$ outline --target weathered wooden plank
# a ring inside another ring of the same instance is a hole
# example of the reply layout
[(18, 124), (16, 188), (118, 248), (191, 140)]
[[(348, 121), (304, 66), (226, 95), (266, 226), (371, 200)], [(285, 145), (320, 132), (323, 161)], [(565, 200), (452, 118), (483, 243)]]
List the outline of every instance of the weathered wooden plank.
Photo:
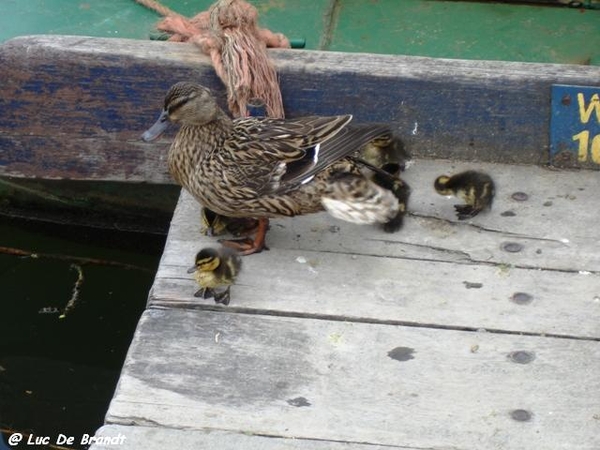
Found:
[[(412, 191), (409, 208), (413, 215), (406, 220), (406, 225), (399, 233), (388, 234), (374, 227), (364, 227), (348, 224), (323, 214), (274, 221), (267, 237), (269, 245), (273, 248), (280, 248), (459, 262), (469, 264), (484, 264), (564, 271), (600, 271), (600, 242), (596, 228), (600, 199), (597, 195), (597, 173), (592, 171), (557, 171), (529, 166), (523, 166), (419, 160), (402, 176), (411, 185)], [(435, 194), (432, 183), (439, 174), (457, 172), (466, 168), (478, 168), (491, 174), (497, 182), (497, 192), (492, 212), (481, 214), (469, 221), (456, 221), (453, 205), (460, 202), (456, 198), (449, 199)], [(216, 242), (200, 236), (199, 206), (192, 200), (184, 196), (178, 207), (177, 218), (172, 225), (170, 241), (196, 242), (198, 246)], [(523, 250), (515, 253), (504, 251), (501, 246), (508, 241), (523, 245)], [(525, 192), (529, 198), (526, 202), (514, 200), (511, 195), (516, 192)]]
[[(121, 181), (159, 183), (172, 183), (166, 164), (168, 145), (161, 149), (149, 147), (133, 137), (117, 144), (114, 137), (100, 136), (79, 136), (54, 134), (25, 136), (3, 135), (0, 131), (0, 146), (3, 150), (0, 160), (0, 174), (6, 174), (12, 177), (19, 177), (51, 179), (64, 179), (67, 172), (77, 174), (72, 179), (99, 181)], [(8, 173), (3, 171), (2, 167), (10, 167)], [(30, 171), (35, 166), (35, 172)]]
[[(77, 178), (82, 179), (114, 179), (116, 173), (126, 181), (171, 182), (165, 173), (162, 158), (169, 142), (168, 137), (155, 144), (140, 144), (137, 140), (141, 132), (156, 119), (165, 90), (171, 83), (184, 79), (195, 79), (223, 93), (208, 61), (192, 45), (170, 43), (63, 36), (34, 36), (14, 39), (0, 46), (0, 126), (3, 151), (0, 155), (0, 175)], [(287, 115), (354, 113), (357, 121), (390, 122), (405, 142), (407, 148), (416, 155), (512, 162), (535, 163), (548, 160), (550, 101), (550, 86), (555, 83), (598, 86), (600, 67), (454, 60), (402, 56), (278, 50), (271, 53), (279, 72)], [(58, 162), (49, 167), (37, 163), (44, 160)]]
[[(600, 301), (600, 245), (595, 225), (600, 202), (596, 195), (597, 173), (558, 171), (522, 166), (477, 165), (495, 176), (498, 193), (493, 210), (478, 216), (469, 223), (457, 223), (452, 206), (456, 200), (439, 196), (432, 189), (433, 180), (441, 173), (458, 171), (468, 167), (463, 163), (418, 160), (405, 174), (414, 191), (409, 208), (420, 216), (408, 217), (405, 229), (391, 236), (373, 227), (361, 227), (333, 220), (326, 214), (274, 221), (268, 235), (270, 251), (244, 258), (242, 273), (232, 291), (233, 300), (230, 307), (240, 311), (258, 311), (266, 313), (452, 327), (600, 338), (600, 326), (596, 319)], [(151, 306), (214, 308), (212, 300), (203, 301), (192, 296), (197, 287), (186, 269), (192, 265), (195, 253), (204, 246), (217, 245), (215, 239), (200, 235), (200, 206), (184, 192), (176, 210), (162, 260), (149, 300)], [(501, 250), (502, 243), (512, 241), (525, 245), (525, 252), (512, 254)], [(514, 192), (528, 193), (528, 201), (516, 201), (511, 197)], [(522, 302), (521, 293), (531, 297)], [(501, 215), (510, 210), (514, 216)]]
[[(172, 448), (176, 445), (179, 450), (326, 450), (385, 450), (391, 447), (384, 446), (303, 439), (295, 439), (227, 432), (216, 430), (181, 430), (158, 427), (107, 425), (99, 429), (95, 436), (100, 439), (98, 444), (91, 445), (90, 450), (113, 450), (117, 444), (120, 450), (162, 450)], [(402, 448), (410, 450), (407, 446)]]
[[(405, 229), (391, 236), (373, 227), (361, 227), (333, 220), (326, 214), (274, 221), (268, 236), (270, 251), (244, 258), (244, 269), (232, 291), (233, 301), (230, 307), (238, 310), (268, 313), (452, 327), (481, 328), (514, 332), (548, 334), (600, 338), (600, 326), (595, 318), (600, 304), (600, 245), (595, 225), (600, 202), (595, 193), (597, 173), (558, 171), (522, 166), (478, 165), (496, 178), (498, 195), (492, 211), (478, 216), (469, 223), (457, 223), (452, 206), (456, 201), (436, 195), (431, 186), (437, 174), (465, 169), (467, 164), (419, 160), (405, 174), (414, 191), (409, 208), (420, 216), (408, 217)], [(160, 267), (149, 300), (151, 306), (215, 308), (211, 300), (205, 301), (192, 297), (197, 287), (186, 269), (192, 265), (195, 253), (204, 246), (217, 245), (215, 239), (200, 235), (200, 206), (184, 192), (176, 210)], [(500, 249), (504, 241), (525, 244), (525, 252), (513, 254)], [(528, 193), (528, 201), (516, 201), (511, 197), (514, 192)], [(529, 301), (519, 302), (519, 294), (529, 294)], [(505, 216), (507, 210), (515, 215)]]
[(485, 448), (554, 450), (569, 449), (594, 450), (600, 446), (598, 428), (600, 349), (597, 342), (539, 337), (441, 330), (320, 320), (171, 309), (165, 310), (149, 309), (143, 314), (107, 417), (107, 424), (147, 425), (190, 430), (219, 430), (281, 437), (437, 449), (462, 449)]
[[(600, 339), (600, 326), (597, 315), (600, 304), (600, 276), (518, 269), (505, 270), (481, 265), (468, 265), (329, 253), (276, 249), (265, 254), (243, 259), (244, 269), (231, 292), (232, 298), (229, 308), (238, 311), (326, 318), (354, 321), (367, 321), (440, 327), (497, 330), (528, 334), (532, 333), (595, 338)], [(149, 299), (149, 306), (215, 309), (213, 299), (202, 300), (193, 296), (198, 287), (186, 270), (192, 263), (195, 250), (187, 246), (181, 253), (192, 258), (180, 258), (178, 265), (161, 265)]]

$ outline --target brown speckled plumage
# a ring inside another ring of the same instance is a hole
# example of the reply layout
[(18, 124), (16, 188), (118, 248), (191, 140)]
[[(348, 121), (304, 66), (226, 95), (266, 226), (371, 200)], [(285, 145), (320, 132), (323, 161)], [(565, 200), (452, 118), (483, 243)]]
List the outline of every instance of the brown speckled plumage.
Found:
[[(355, 127), (347, 126), (353, 116), (307, 117), (295, 119), (276, 119), (260, 117), (230, 119), (217, 104), (209, 90), (199, 85), (185, 82), (174, 85), (167, 93), (163, 113), (157, 124), (144, 134), (146, 140), (152, 139), (169, 121), (182, 124), (167, 156), (169, 170), (175, 180), (184, 187), (204, 206), (218, 214), (230, 217), (244, 217), (267, 218), (291, 216), (323, 211), (322, 196), (331, 188), (332, 174), (343, 172), (360, 173), (353, 162), (346, 158), (372, 139), (389, 132), (387, 127), (379, 125)], [(382, 221), (393, 213), (384, 210), (381, 214)]]

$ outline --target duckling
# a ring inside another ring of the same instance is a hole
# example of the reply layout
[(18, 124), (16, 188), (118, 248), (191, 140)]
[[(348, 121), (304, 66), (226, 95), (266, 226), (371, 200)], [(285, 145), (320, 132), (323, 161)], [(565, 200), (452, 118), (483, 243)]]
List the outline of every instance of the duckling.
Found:
[(257, 227), (257, 222), (255, 219), (247, 218), (233, 218), (220, 215), (205, 207), (203, 207), (201, 211), (201, 233), (210, 237), (224, 235), (222, 234), (229, 233), (235, 236), (247, 235), (255, 231)]
[(404, 223), (404, 217), (407, 211), (408, 202), (411, 191), (410, 186), (399, 177), (399, 173), (403, 170), (401, 163), (387, 162), (380, 167), (383, 172), (378, 171), (373, 174), (372, 179), (376, 184), (383, 188), (392, 192), (396, 198), (398, 203), (398, 211), (395, 216), (383, 224), (384, 231), (388, 233), (393, 233), (401, 229)]
[(451, 176), (441, 175), (435, 181), (434, 186), (435, 190), (441, 195), (453, 195), (463, 200), (467, 204), (454, 206), (459, 220), (463, 220), (474, 217), (483, 210), (491, 208), (495, 191), (495, 186), (491, 177), (485, 173), (470, 170)]
[(213, 296), (216, 303), (228, 305), (230, 301), (230, 287), (235, 281), (241, 269), (241, 259), (235, 250), (224, 247), (219, 249), (209, 248), (205, 248), (199, 251), (195, 258), (195, 265), (187, 270), (188, 273), (194, 273), (194, 277), (201, 288), (194, 295), (197, 297), (207, 298)]
[(201, 225), (202, 223), (201, 233), (205, 235), (210, 237), (217, 236), (224, 234), (227, 230), (227, 218), (223, 216), (218, 215), (213, 211), (205, 207), (201, 208)]
[[(198, 84), (183, 82), (173, 85), (166, 94), (163, 111), (155, 124), (141, 136), (146, 142), (157, 138), (166, 128), (169, 122), (182, 124), (168, 153), (169, 170), (175, 181), (188, 190), (200, 204), (220, 215), (228, 217), (254, 218), (258, 220), (255, 238), (222, 241), (223, 245), (238, 249), (243, 256), (266, 249), (265, 238), (270, 218), (285, 217), (318, 212), (325, 208), (322, 197), (334, 189), (338, 195), (336, 201), (354, 203), (353, 207), (363, 207), (364, 203), (354, 202), (352, 189), (347, 191), (348, 184), (335, 179), (334, 174), (342, 172), (352, 173), (357, 171), (356, 165), (348, 157), (377, 137), (390, 133), (389, 127), (382, 125), (351, 126), (352, 115), (324, 117), (315, 116), (290, 119), (280, 119), (264, 117), (246, 117), (233, 120), (224, 113), (209, 90)], [(392, 217), (398, 212), (397, 202), (392, 211), (361, 215), (367, 219)], [(378, 201), (382, 195), (363, 194), (363, 198)], [(373, 189), (369, 183), (350, 184), (357, 188)], [(391, 202), (382, 202), (372, 208), (388, 207)]]
[(392, 192), (396, 196), (399, 206), (397, 214), (391, 219), (383, 224), (384, 231), (391, 233), (401, 230), (407, 209), (407, 205), (411, 190), (409, 186), (398, 175), (407, 168), (411, 159), (410, 153), (405, 148), (399, 137), (390, 132), (372, 140), (361, 149), (358, 157), (352, 158), (361, 165), (367, 169), (362, 172), (381, 187)]
[(400, 169), (399, 172), (403, 171), (407, 168), (411, 161), (411, 155), (406, 149), (400, 138), (391, 132), (374, 139), (365, 145), (359, 152), (359, 157), (363, 160), (375, 166), (380, 168), (384, 165), (390, 163), (397, 163)]

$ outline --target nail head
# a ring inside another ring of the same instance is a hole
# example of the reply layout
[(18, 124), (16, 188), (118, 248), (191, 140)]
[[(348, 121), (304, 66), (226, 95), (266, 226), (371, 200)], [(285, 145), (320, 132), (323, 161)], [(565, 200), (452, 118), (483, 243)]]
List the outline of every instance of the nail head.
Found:
[(529, 197), (527, 196), (529, 195), (523, 192), (514, 192), (511, 197), (516, 201), (527, 201)]
[(524, 248), (522, 244), (515, 242), (505, 242), (501, 244), (501, 249), (507, 252), (512, 253), (516, 253), (521, 252)]
[(511, 300), (515, 303), (521, 305), (523, 305), (531, 303), (533, 299), (533, 296), (527, 293), (521, 292), (516, 292), (512, 295)]
[(526, 351), (515, 351), (508, 354), (508, 358), (513, 362), (520, 364), (528, 364), (534, 360), (535, 358), (535, 353)]
[(525, 422), (530, 421), (532, 417), (532, 413), (526, 410), (521, 409), (517, 409), (512, 411), (511, 411), (510, 415), (513, 420), (518, 421)]

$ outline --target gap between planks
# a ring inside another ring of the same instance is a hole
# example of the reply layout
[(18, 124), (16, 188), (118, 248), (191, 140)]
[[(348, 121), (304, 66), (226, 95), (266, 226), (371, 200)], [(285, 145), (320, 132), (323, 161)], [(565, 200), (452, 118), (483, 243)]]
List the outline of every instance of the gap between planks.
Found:
[[(526, 336), (514, 336), (404, 328), (346, 322), (215, 313), (176, 309), (152, 309), (143, 314), (106, 419), (109, 424), (153, 423), (158, 426), (197, 430), (213, 429), (281, 437), (438, 449), (454, 448), (553, 449), (596, 449), (598, 444), (595, 394), (599, 386), (596, 374), (598, 346), (595, 342), (557, 340)], [(511, 410), (528, 410), (533, 416), (524, 422), (511, 418)]]
[[(393, 449), (416, 450), (428, 450), (421, 447), (371, 444), (306, 438), (286, 438), (276, 435), (225, 431), (217, 429), (196, 430), (167, 427), (158, 427), (135, 425), (105, 425), (97, 431), (96, 436), (103, 439), (120, 438), (119, 450), (136, 450), (140, 448), (139, 442), (143, 442), (143, 450), (164, 450), (172, 447), (175, 441), (179, 450), (328, 450), (380, 450)], [(114, 450), (115, 444), (109, 443), (93, 444), (89, 450)]]
[(227, 314), (230, 313), (235, 314), (293, 318), (329, 321), (333, 322), (356, 323), (412, 328), (422, 328), (447, 331), (460, 331), (478, 333), (482, 333), (549, 338), (584, 341), (600, 342), (600, 337), (570, 335), (564, 334), (518, 331), (501, 329), (446, 325), (433, 323), (425, 323), (396, 320), (389, 320), (351, 317), (316, 313), (314, 314), (309, 313), (291, 312), (253, 308), (246, 308), (242, 306), (230, 306), (224, 307), (217, 305), (203, 304), (193, 300), (189, 303), (174, 305), (163, 305), (159, 304), (151, 305), (147, 309), (166, 310), (174, 307), (189, 310), (207, 311)]
[[(455, 222), (452, 206), (457, 200), (449, 200), (434, 193), (431, 184), (437, 174), (458, 171), (476, 165), (462, 162), (419, 160), (403, 175), (413, 189), (406, 226), (399, 233), (389, 235), (373, 227), (360, 227), (335, 221), (324, 214), (274, 221), (268, 237), (272, 250), (244, 258), (244, 268), (232, 292), (231, 311), (278, 316), (321, 318), (331, 320), (472, 331), (484, 329), (496, 333), (589, 340), (600, 339), (600, 328), (594, 319), (600, 306), (599, 240), (594, 232), (595, 216), (600, 204), (594, 190), (597, 183), (597, 172), (550, 171), (535, 167), (476, 164), (497, 179), (498, 193), (493, 210), (467, 222)], [(186, 192), (182, 192), (149, 301), (151, 307), (199, 308), (216, 310), (210, 300), (206, 302), (194, 298), (195, 282), (185, 273), (200, 247), (217, 245), (214, 239), (200, 235), (200, 207)], [(518, 241), (526, 247), (520, 255), (500, 251), (503, 241)], [(510, 300), (515, 293), (533, 294), (532, 304), (520, 305)], [(521, 203), (510, 198), (514, 191), (528, 192), (529, 200)], [(502, 217), (503, 211), (512, 211), (514, 216)], [(476, 282), (478, 289), (469, 288), (469, 282)]]

